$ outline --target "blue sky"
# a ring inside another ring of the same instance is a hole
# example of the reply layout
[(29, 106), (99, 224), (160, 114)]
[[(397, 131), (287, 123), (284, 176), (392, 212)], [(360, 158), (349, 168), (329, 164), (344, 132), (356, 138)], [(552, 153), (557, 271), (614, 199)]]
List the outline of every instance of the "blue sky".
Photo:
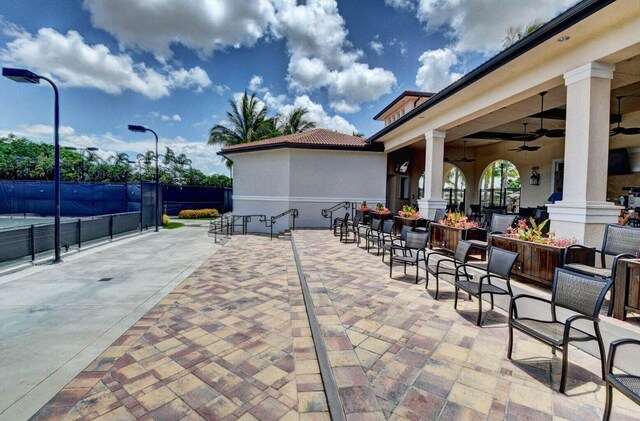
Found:
[[(573, 0), (344, 0), (192, 0), (188, 1), (162, 0), (38, 0), (0, 1), (0, 63), (6, 67), (24, 67), (54, 79), (60, 88), (62, 145), (99, 147), (105, 157), (116, 152), (140, 153), (153, 148), (152, 138), (144, 134), (127, 132), (127, 124), (142, 124), (159, 133), (161, 149), (167, 146), (192, 158), (194, 167), (209, 173), (228, 173), (214, 147), (205, 144), (210, 127), (224, 122), (229, 101), (245, 91), (255, 92), (273, 114), (289, 112), (294, 106), (305, 106), (319, 126), (348, 133), (359, 131), (369, 137), (383, 127), (371, 118), (404, 90), (440, 90), (499, 51), (508, 27), (526, 24), (535, 19), (547, 21), (577, 2)], [(52, 89), (19, 84), (3, 78), (0, 83), (0, 135), (12, 132), (35, 140), (50, 141), (52, 131)]]

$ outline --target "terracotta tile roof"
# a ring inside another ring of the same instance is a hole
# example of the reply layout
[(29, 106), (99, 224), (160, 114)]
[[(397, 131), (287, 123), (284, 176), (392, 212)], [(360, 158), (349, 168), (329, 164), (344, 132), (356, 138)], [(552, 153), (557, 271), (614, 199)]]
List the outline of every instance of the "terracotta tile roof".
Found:
[(368, 147), (366, 139), (324, 129), (313, 129), (305, 132), (282, 136), (248, 143), (230, 146), (226, 147), (221, 150), (221, 154), (240, 152), (262, 149), (267, 149), (279, 147), (285, 147), (319, 149), (364, 149)]

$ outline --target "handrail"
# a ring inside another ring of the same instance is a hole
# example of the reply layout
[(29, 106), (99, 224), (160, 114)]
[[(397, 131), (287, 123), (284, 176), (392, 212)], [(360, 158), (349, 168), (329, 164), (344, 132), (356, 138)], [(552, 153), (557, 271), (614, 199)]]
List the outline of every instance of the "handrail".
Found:
[(325, 218), (329, 218), (329, 229), (332, 230), (333, 228), (333, 212), (337, 211), (337, 210), (342, 208), (347, 209), (351, 206), (352, 208), (352, 202), (348, 201), (343, 201), (331, 207), (326, 209), (322, 209), (322, 216)]
[(276, 220), (289, 214), (292, 219), (292, 230), (295, 230), (295, 221), (298, 216), (298, 209), (290, 209), (283, 212), (275, 216), (271, 216), (269, 220), (265, 220), (260, 222), (264, 222), (266, 227), (270, 228), (270, 238), (273, 239), (273, 225), (275, 224)]

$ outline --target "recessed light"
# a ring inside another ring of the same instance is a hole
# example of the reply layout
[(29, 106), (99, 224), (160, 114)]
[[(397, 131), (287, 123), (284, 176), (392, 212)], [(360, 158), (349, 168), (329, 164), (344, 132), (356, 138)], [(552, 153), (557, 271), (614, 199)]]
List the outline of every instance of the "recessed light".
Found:
[(564, 42), (569, 40), (570, 38), (570, 36), (565, 35), (560, 37), (556, 40), (559, 42)]

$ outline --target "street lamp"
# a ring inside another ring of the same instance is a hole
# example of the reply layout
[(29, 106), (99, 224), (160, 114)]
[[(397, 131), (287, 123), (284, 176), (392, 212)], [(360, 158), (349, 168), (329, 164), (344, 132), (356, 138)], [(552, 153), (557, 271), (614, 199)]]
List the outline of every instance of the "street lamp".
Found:
[(87, 148), (73, 147), (65, 146), (64, 149), (72, 151), (80, 151), (81, 159), (81, 181), (85, 181), (84, 172), (84, 152), (87, 151), (97, 151), (100, 149), (96, 147), (85, 147)]
[(155, 131), (140, 125), (128, 125), (128, 129), (133, 132), (150, 132), (154, 134), (155, 138), (155, 150), (156, 172), (156, 180), (155, 215), (155, 231), (158, 232), (159, 230), (159, 226), (158, 213), (160, 208), (159, 199), (159, 179), (158, 156), (158, 137)]
[(52, 80), (44, 76), (39, 75), (25, 69), (8, 68), (2, 67), (2, 75), (17, 82), (39, 84), (41, 79), (47, 81), (52, 87), (54, 91), (54, 210), (54, 259), (53, 263), (58, 263), (62, 261), (60, 255), (61, 249), (60, 210), (60, 165), (59, 130), (59, 98), (57, 86)]

